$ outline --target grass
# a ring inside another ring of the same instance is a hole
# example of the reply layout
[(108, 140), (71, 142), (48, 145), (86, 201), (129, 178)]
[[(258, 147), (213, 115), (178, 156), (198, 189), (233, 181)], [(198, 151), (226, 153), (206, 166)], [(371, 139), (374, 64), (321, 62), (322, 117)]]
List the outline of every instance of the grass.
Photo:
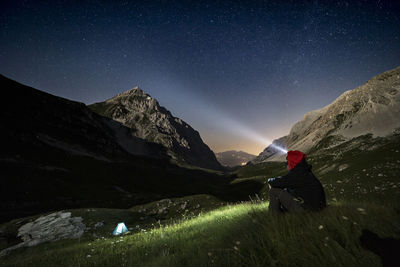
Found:
[[(392, 205), (395, 203), (400, 203), (400, 136), (396, 135), (389, 138), (374, 138), (370, 135), (366, 135), (344, 143), (335, 147), (312, 152), (307, 156), (307, 160), (312, 166), (313, 173), (318, 177), (324, 186), (327, 197), (329, 201), (352, 202), (362, 202), (366, 201), (373, 203), (384, 205)], [(259, 164), (246, 166), (236, 171), (237, 180), (242, 181), (245, 179), (261, 182), (265, 182), (267, 178), (286, 174), (285, 165), (281, 162), (267, 162)], [(259, 197), (266, 199), (268, 194), (268, 189), (266, 185), (259, 192)]]
[(267, 214), (267, 201), (259, 203), (248, 203), (226, 206), (174, 224), (160, 225), (152, 229), (117, 237), (99, 237), (95, 239), (69, 240), (44, 244), (31, 248), (21, 249), (4, 258), (1, 264), (5, 266), (166, 266), (310, 266), (310, 264), (328, 266), (379, 266), (380, 260), (378, 256), (362, 248), (359, 239), (362, 229), (370, 229), (382, 237), (400, 237), (399, 213), (390, 208), (363, 204), (332, 205), (320, 213), (289, 214), (281, 216)]

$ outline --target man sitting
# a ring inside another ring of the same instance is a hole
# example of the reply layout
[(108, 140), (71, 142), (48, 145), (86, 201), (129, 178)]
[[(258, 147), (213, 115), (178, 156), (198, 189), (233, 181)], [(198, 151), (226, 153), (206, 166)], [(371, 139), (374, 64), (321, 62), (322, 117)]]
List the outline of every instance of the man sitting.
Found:
[(287, 211), (292, 212), (297, 212), (306, 210), (315, 211), (321, 210), (326, 207), (326, 202), (324, 190), (321, 183), (314, 175), (311, 170), (311, 166), (306, 161), (306, 155), (300, 151), (289, 151), (287, 154), (287, 167), (289, 171), (287, 175), (268, 179), (269, 187), (270, 185), (269, 198), (269, 209), (270, 211), (279, 213)]

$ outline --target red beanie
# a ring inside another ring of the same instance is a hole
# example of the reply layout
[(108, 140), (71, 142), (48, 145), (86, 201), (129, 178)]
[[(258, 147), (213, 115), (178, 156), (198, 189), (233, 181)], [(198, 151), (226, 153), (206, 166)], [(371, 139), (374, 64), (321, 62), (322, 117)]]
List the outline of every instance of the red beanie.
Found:
[(305, 157), (306, 159), (306, 154), (303, 153), (303, 152), (296, 150), (294, 151), (288, 151), (287, 156), (288, 165), (289, 169), (290, 170), (297, 166)]

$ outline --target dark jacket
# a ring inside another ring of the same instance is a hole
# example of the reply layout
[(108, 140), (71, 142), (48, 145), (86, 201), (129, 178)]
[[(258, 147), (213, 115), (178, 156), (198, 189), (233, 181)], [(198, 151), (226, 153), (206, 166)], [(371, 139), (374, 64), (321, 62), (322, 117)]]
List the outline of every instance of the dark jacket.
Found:
[(311, 170), (311, 165), (307, 164), (306, 160), (304, 158), (298, 165), (288, 172), (288, 174), (284, 176), (270, 179), (268, 181), (271, 187), (281, 188), (286, 190), (296, 198), (304, 209), (309, 210), (317, 211), (322, 209), (326, 207), (325, 193), (321, 183), (314, 175)]

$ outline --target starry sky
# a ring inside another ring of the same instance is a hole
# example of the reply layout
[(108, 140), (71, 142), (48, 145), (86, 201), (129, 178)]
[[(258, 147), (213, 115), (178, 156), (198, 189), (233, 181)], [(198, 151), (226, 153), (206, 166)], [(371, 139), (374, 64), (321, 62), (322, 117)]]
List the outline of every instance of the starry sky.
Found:
[(361, 85), (373, 76), (400, 65), (400, 1), (367, 0), (341, 1), (150, 1), (79, 1), (1, 0), (0, 5), (0, 73), (17, 81), (52, 94), (89, 104), (102, 101), (138, 85), (176, 116), (183, 119), (199, 132), (205, 142), (216, 152), (234, 149), (258, 154), (274, 139), (287, 134), (294, 123), (301, 119), (306, 112), (320, 108), (332, 102), (343, 92)]

